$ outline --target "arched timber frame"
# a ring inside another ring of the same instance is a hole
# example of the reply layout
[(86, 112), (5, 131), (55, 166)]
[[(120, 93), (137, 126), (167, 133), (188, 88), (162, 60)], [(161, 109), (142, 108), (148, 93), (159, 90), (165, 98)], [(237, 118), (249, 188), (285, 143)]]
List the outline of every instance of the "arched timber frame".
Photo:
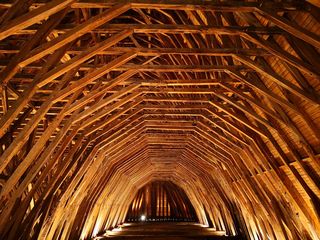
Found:
[(126, 215), (126, 222), (138, 222), (142, 223), (147, 222), (188, 222), (197, 223), (197, 216), (193, 206), (188, 196), (182, 188), (173, 183), (169, 181), (154, 181), (146, 183), (142, 188), (141, 187), (138, 191), (131, 202)]
[(320, 106), (320, 72), (319, 55), (320, 43), (319, 2), (315, 0), (268, 1), (134, 0), (38, 0), (20, 0), (0, 2), (0, 81), (1, 91), (0, 148), (0, 235), (5, 239), (89, 239), (123, 222), (134, 193), (147, 182), (154, 180), (170, 180), (185, 190), (195, 208), (200, 223), (213, 226), (229, 235), (239, 235), (238, 223), (248, 239), (320, 239), (320, 233)]

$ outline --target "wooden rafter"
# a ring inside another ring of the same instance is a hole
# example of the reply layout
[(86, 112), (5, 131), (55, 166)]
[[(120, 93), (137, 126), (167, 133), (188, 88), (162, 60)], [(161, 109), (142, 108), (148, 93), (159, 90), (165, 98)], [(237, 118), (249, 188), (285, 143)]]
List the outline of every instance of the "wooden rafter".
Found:
[[(17, 1), (1, 1), (0, 7), (0, 236), (6, 239), (91, 239), (124, 222), (131, 202), (141, 201), (141, 207), (152, 213), (140, 190), (149, 181), (170, 181), (180, 186), (189, 198), (200, 224), (212, 226), (220, 233), (230, 236), (244, 234), (239, 238), (256, 239), (320, 239), (320, 186), (319, 182), (320, 170), (319, 52), (320, 48), (318, 10), (310, 1), (262, 1), (136, 0), (23, 1), (20, 9)], [(173, 198), (176, 193), (170, 191), (170, 183), (165, 190)]]
[(15, 32), (28, 27), (34, 24), (63, 9), (75, 1), (73, 0), (55, 0), (39, 8), (10, 21), (4, 25), (0, 29), (0, 40), (1, 40), (11, 35)]

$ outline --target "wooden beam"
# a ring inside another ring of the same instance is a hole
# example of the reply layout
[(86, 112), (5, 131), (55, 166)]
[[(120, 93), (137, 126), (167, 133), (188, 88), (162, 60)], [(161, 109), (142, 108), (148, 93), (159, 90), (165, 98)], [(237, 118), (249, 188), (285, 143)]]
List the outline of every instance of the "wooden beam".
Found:
[[(8, 111), (4, 117), (0, 119), (0, 136), (3, 136), (11, 124), (19, 114), (20, 112), (31, 99), (32, 96), (36, 93), (37, 89), (36, 85), (39, 80), (43, 74), (56, 64), (56, 63), (60, 61), (64, 54), (66, 49), (65, 48), (58, 51), (51, 55), (46, 63), (38, 73), (35, 77), (34, 81), (32, 82), (31, 87), (29, 84), (29, 89), (27, 89), (23, 92), (21, 97), (16, 100), (13, 105)], [(51, 105), (47, 107), (49, 108)]]
[(54, 39), (49, 42), (43, 44), (31, 51), (27, 57), (22, 60), (19, 64), (20, 67), (23, 67), (49, 54), (53, 52), (76, 39), (92, 30), (116, 17), (130, 9), (130, 4), (119, 4), (106, 11), (96, 16), (91, 18), (87, 21), (75, 27), (71, 30), (62, 35), (61, 35)]
[(15, 17), (19, 15), (21, 16), (22, 15), (29, 11), (30, 6), (32, 5), (34, 1), (32, 0), (22, 0), (20, 1), (16, 1), (12, 2), (12, 4), (9, 9), (6, 10), (4, 14), (0, 17), (0, 25), (3, 24), (5, 24), (11, 20)]
[[(78, 122), (102, 108), (106, 107), (106, 105), (110, 104), (116, 98), (120, 98), (125, 95), (131, 92), (136, 90), (141, 85), (137, 84), (134, 83), (122, 89), (111, 96), (98, 102), (96, 103), (98, 104), (91, 105), (89, 109), (85, 110), (77, 116), (77, 117), (74, 121), (74, 123)], [(134, 95), (132, 96), (129, 95), (129, 99), (125, 98), (127, 100), (125, 101), (131, 100), (139, 95), (140, 93), (136, 91), (136, 94), (132, 94)], [(100, 113), (105, 112), (105, 108), (104, 111), (100, 111), (99, 113), (94, 114), (94, 118), (96, 119), (100, 114)], [(91, 121), (87, 119), (85, 124), (90, 126)], [(115, 105), (124, 104), (120, 101), (113, 105)], [(107, 113), (103, 113), (105, 114), (110, 113), (108, 109)]]
[(282, 49), (271, 41), (270, 40), (266, 40), (262, 38), (255, 34), (251, 34), (249, 33), (247, 34), (243, 34), (243, 37), (247, 38), (250, 41), (254, 43), (268, 51), (278, 57), (282, 60), (299, 69), (306, 73), (307, 73), (319, 79), (320, 79), (320, 71), (314, 66), (303, 61), (284, 50)]
[[(316, 88), (319, 77), (316, 48), (290, 34), (259, 15), (258, 8), (286, 16), (315, 17), (317, 13), (308, 3), (296, 1), (227, 1), (178, 0), (174, 2), (167, 0), (80, 0), (71, 4), (73, 8), (54, 31), (46, 30), (56, 37), (40, 46), (32, 53), (20, 43), (30, 36), (9, 36), (0, 47), (4, 49), (0, 65), (7, 66), (11, 62), (16, 63), (3, 82), (3, 86), (15, 86), (8, 88), (10, 106), (4, 118), (6, 128), (10, 130), (1, 141), (0, 170), (6, 178), (1, 187), (0, 235), (7, 239), (14, 239), (25, 234), (32, 238), (64, 239), (69, 238), (88, 238), (105, 228), (114, 227), (125, 219), (128, 196), (147, 181), (157, 178), (187, 183), (188, 192), (196, 204), (200, 222), (205, 223), (208, 215), (217, 229), (224, 229), (227, 234), (236, 234), (234, 214), (242, 214), (241, 229), (247, 228), (249, 238), (291, 239), (289, 237), (310, 239), (320, 236), (319, 211), (318, 154), (317, 108), (320, 100)], [(43, 31), (45, 24), (34, 24), (20, 32)], [(94, 26), (100, 21), (97, 16), (113, 19), (114, 24)], [(30, 11), (46, 5), (44, 0), (36, 0)], [(127, 22), (139, 22), (137, 30), (124, 28)], [(31, 114), (22, 111), (28, 103), (36, 105)], [(273, 56), (279, 60), (280, 66), (270, 64)], [(309, 162), (300, 162), (301, 156), (309, 156)], [(107, 39), (109, 32), (115, 32), (112, 42)], [(16, 99), (11, 91), (15, 91), (17, 97), (21, 92), (24, 97)], [(26, 53), (22, 56), (17, 50), (18, 45)], [(112, 25), (126, 30), (119, 33)], [(79, 37), (67, 35), (66, 29)], [(77, 41), (74, 47), (67, 39)], [(33, 209), (29, 208), (31, 200), (35, 202)], [(108, 48), (116, 42), (118, 47)], [(209, 214), (202, 214), (204, 207)], [(96, 17), (96, 22), (87, 22)]]
[(320, 8), (320, 1), (318, 0), (307, 0), (307, 1), (316, 6), (319, 8)]
[(20, 70), (19, 62), (28, 55), (31, 50), (36, 46), (40, 44), (59, 23), (63, 18), (67, 12), (66, 10), (63, 10), (49, 17), (48, 20), (43, 23), (35, 32), (30, 39), (24, 43), (18, 51), (14, 58), (10, 59), (10, 60), (7, 65), (1, 72), (0, 83), (3, 84), (7, 84), (12, 77)]
[(141, 72), (145, 71), (160, 72), (185, 72), (183, 71), (190, 72), (209, 72), (222, 71), (234, 70), (247, 71), (248, 69), (247, 67), (240, 65), (229, 66), (225, 65), (214, 65), (216, 66), (210, 65), (158, 65), (152, 64), (154, 65), (143, 65), (145, 66), (137, 65), (125, 65), (116, 69), (119, 71), (124, 70), (138, 70)]
[(265, 113), (275, 119), (285, 124), (286, 124), (282, 118), (277, 115), (274, 111), (268, 108), (262, 103), (255, 98), (253, 98), (249, 96), (239, 89), (236, 88), (224, 82), (220, 82), (220, 85), (225, 88), (228, 89), (235, 94), (244, 100), (251, 104), (252, 104), (260, 109)]
[[(14, 202), (20, 196), (15, 194), (11, 196), (6, 195), (12, 190), (12, 184), (15, 185), (25, 171), (35, 159), (41, 152), (46, 143), (52, 134), (60, 124), (64, 117), (62, 109), (61, 114), (56, 117), (54, 122), (51, 123), (37, 142), (27, 154), (24, 160), (17, 168), (10, 177), (3, 188), (0, 194), (1, 198), (6, 197), (10, 199), (14, 199), (13, 201), (9, 201), (9, 204), (6, 205), (6, 207), (2, 213), (2, 216), (8, 216), (12, 210)], [(50, 104), (48, 102), (46, 106), (44, 103), (42, 106), (36, 114), (35, 114), (31, 120), (34, 120), (33, 124), (28, 125), (22, 130), (20, 135), (16, 138), (14, 144), (11, 144), (9, 148), (12, 147), (12, 151), (20, 151), (21, 147), (26, 141), (23, 135), (28, 133), (28, 131), (32, 130), (42, 117), (41, 114), (46, 111), (47, 105)], [(12, 156), (9, 155), (5, 156), (6, 152), (0, 157), (8, 157), (8, 159), (4, 159), (0, 160), (5, 164), (11, 160)], [(74, 99), (81, 93), (79, 91), (73, 95)], [(76, 71), (68, 74), (66, 77), (67, 78), (73, 75)], [(6, 227), (2, 224), (0, 224), (0, 230)], [(64, 107), (67, 108), (71, 101)], [(30, 174), (29, 178), (32, 178), (32, 174)], [(1, 219), (0, 222), (1, 223), (5, 220)], [(27, 185), (29, 183), (23, 182)]]
[(88, 84), (88, 82), (93, 81), (107, 73), (112, 67), (119, 66), (137, 55), (134, 53), (128, 53), (112, 61), (108, 64), (101, 68), (87, 75), (76, 83), (69, 86), (58, 92), (51, 97), (51, 100), (44, 104), (41, 110), (37, 111), (36, 118), (37, 116), (38, 120), (33, 122), (33, 124), (27, 126), (20, 132), (19, 137), (15, 138), (16, 143), (11, 145), (4, 154), (0, 158), (1, 167), (0, 165), (0, 171), (2, 171), (1, 168), (6, 166), (17, 152), (22, 146), (26, 140), (26, 136), (28, 136), (28, 133), (36, 127), (36, 125), (42, 117), (54, 103), (59, 99), (67, 96), (73, 94)]
[(79, 80), (73, 84), (69, 86), (68, 86), (61, 91), (56, 93), (51, 101), (56, 102), (66, 97), (76, 91), (105, 75), (113, 69), (120, 66), (138, 55), (135, 52), (133, 53), (126, 53), (101, 67), (92, 72), (89, 73)]
[(8, 102), (8, 95), (7, 88), (4, 84), (1, 89), (2, 89), (1, 100), (2, 100), (2, 104), (3, 114), (5, 115), (8, 110), (9, 107)]
[[(89, 119), (85, 122), (87, 123), (82, 124), (81, 128), (85, 129), (84, 134), (85, 136), (89, 136), (99, 130), (110, 124), (122, 115), (129, 111), (133, 108), (137, 107), (143, 100), (143, 98), (138, 96), (142, 94), (138, 92), (135, 92), (130, 95), (122, 99), (112, 106), (106, 108), (103, 112), (99, 113), (99, 116), (94, 116)], [(113, 115), (113, 116), (109, 117), (102, 122), (97, 123), (94, 125), (90, 127), (91, 123), (95, 122), (100, 117), (104, 116), (108, 114), (116, 108), (125, 104), (134, 99), (134, 101), (129, 105), (129, 109), (128, 106), (124, 107), (123, 110), (120, 111)], [(140, 111), (142, 110), (140, 107)]]
[[(70, 106), (66, 112), (66, 114), (68, 114), (79, 108), (83, 107), (84, 106), (89, 102), (105, 93), (112, 88), (126, 80), (138, 72), (135, 70), (130, 70), (128, 71), (123, 73), (118, 76), (107, 83), (107, 84), (90, 91), (90, 93), (85, 96), (80, 100), (71, 105)], [(142, 65), (148, 64), (154, 60), (154, 58), (152, 58), (142, 63)]]
[[(265, 2), (261, 3), (253, 2), (235, 1), (231, 1), (227, 3), (205, 2), (201, 0), (179, 0), (172, 3), (171, 1), (167, 0), (159, 2), (155, 0), (111, 0), (107, 1), (101, 0), (81, 0), (71, 4), (71, 8), (109, 8), (118, 3), (130, 3), (133, 8), (150, 9), (183, 10), (187, 10), (191, 11), (196, 10), (207, 11), (230, 12), (250, 12), (254, 11), (256, 7), (261, 7), (269, 9), (273, 9), (275, 11), (290, 11), (301, 10), (303, 9), (303, 5), (296, 2)], [(5, 2), (0, 3), (0, 8), (8, 8), (12, 6), (12, 2), (7, 2), (3, 1)], [(33, 7), (38, 7), (44, 5), (40, 0), (39, 2), (35, 3)]]
[[(46, 129), (44, 133), (41, 137), (41, 142), (37, 141), (37, 144), (33, 146), (33, 150), (29, 152), (23, 163), (18, 166), (18, 169), (21, 169), (21, 171), (15, 171), (10, 177), (3, 189), (4, 191), (1, 192), (1, 197), (9, 192), (6, 191), (10, 191), (12, 186), (10, 183), (15, 181), (20, 178), (21, 174), (23, 174), (24, 170), (29, 166), (30, 162), (34, 160), (38, 155), (47, 141), (63, 119), (64, 115), (62, 109), (62, 114), (58, 115), (55, 120), (54, 125), (53, 123)], [(0, 160), (2, 164), (1, 167), (5, 168), (8, 163), (9, 163), (15, 153), (20, 150), (23, 145), (27, 140), (25, 136), (26, 136), (28, 132), (33, 131), (36, 125), (41, 120), (43, 112), (45, 112), (50, 104), (51, 103), (47, 103), (42, 106), (37, 113), (33, 116), (32, 120), (33, 124), (28, 125), (23, 129), (19, 135), (10, 146), (7, 150), (1, 157)], [(75, 96), (79, 96), (78, 92)], [(69, 105), (67, 104), (65, 108)]]
[[(111, 37), (104, 41), (90, 48), (86, 51), (63, 64), (62, 64), (48, 72), (44, 74), (40, 74), (41, 77), (35, 79), (29, 89), (24, 92), (22, 97), (20, 97), (13, 107), (10, 110), (10, 114), (7, 114), (5, 118), (4, 117), (0, 123), (1, 129), (5, 130), (6, 126), (10, 125), (10, 124), (18, 113), (19, 113), (23, 105), (22, 103), (28, 102), (38, 88), (51, 81), (57, 77), (72, 69), (76, 67), (83, 62), (87, 60), (96, 54), (96, 52), (109, 47), (116, 43), (121, 39), (126, 37), (132, 33), (129, 31), (125, 31)], [(0, 130), (0, 137), (2, 133)], [(47, 69), (42, 69), (45, 71)]]
[[(252, 33), (265, 35), (276, 34), (282, 34), (285, 32), (277, 27), (260, 27), (232, 26), (222, 26), (210, 25), (206, 26), (196, 25), (162, 24), (105, 24), (99, 28), (99, 26), (103, 24), (97, 24), (96, 28), (88, 29), (87, 32), (102, 33), (116, 33), (123, 30), (131, 30), (137, 34), (159, 33), (176, 34), (201, 34), (212, 35), (216, 34), (225, 35), (240, 35), (244, 33)], [(59, 28), (55, 29), (55, 32), (62, 34), (66, 34), (74, 29), (80, 27), (73, 25), (60, 25)], [(16, 34), (32, 34), (36, 31), (31, 29), (22, 30), (20, 31), (14, 33)], [(90, 21), (91, 19), (87, 20)]]
[(286, 89), (305, 100), (310, 102), (315, 103), (318, 105), (320, 104), (320, 99), (319, 95), (315, 92), (311, 93), (309, 93), (305, 91), (279, 75), (270, 67), (264, 66), (255, 61), (254, 61), (247, 57), (241, 56), (235, 56), (236, 59), (240, 61), (246, 65), (251, 67), (259, 73), (265, 76), (269, 79), (275, 82), (280, 86)]
[(51, 15), (65, 8), (73, 2), (76, 0), (54, 0), (36, 9), (13, 20), (12, 20), (4, 25), (5, 26), (0, 27), (0, 40), (1, 40), (7, 37), (20, 30), (28, 27), (36, 23), (37, 23)]
[(267, 127), (274, 128), (274, 127), (268, 120), (263, 117), (259, 115), (254, 111), (249, 109), (245, 106), (239, 103), (234, 99), (232, 99), (222, 94), (217, 93), (214, 95), (221, 99), (243, 112), (247, 114), (258, 122), (259, 122)]
[(258, 6), (257, 11), (260, 13), (267, 19), (271, 21), (284, 30), (296, 37), (299, 38), (315, 47), (320, 48), (320, 36), (315, 33), (309, 31), (305, 29), (297, 24), (282, 17), (273, 11), (269, 9), (265, 9)]
[[(230, 70), (239, 71), (253, 72), (254, 70), (248, 66), (242, 65), (185, 65), (159, 65), (153, 64), (141, 66), (140, 64), (125, 64), (122, 66), (116, 67), (111, 71), (117, 71), (138, 70), (141, 72), (145, 71), (148, 72), (152, 71), (157, 72), (166, 72), (166, 68), (168, 72), (188, 72), (192, 71), (199, 72), (208, 72), (221, 71), (221, 72)], [(103, 67), (105, 64), (101, 63), (99, 64), (85, 63), (81, 64), (79, 70), (82, 71), (88, 71), (94, 69)], [(40, 69), (43, 67), (39, 64), (34, 64), (24, 67), (24, 69)], [(135, 51), (132, 51), (135, 52), (137, 56), (139, 54)], [(1, 67), (1, 60), (0, 62), (0, 69)], [(130, 52), (125, 53), (129, 54)]]
[(226, 106), (212, 100), (208, 102), (213, 106), (226, 113), (231, 117), (233, 118), (245, 126), (262, 136), (266, 138), (268, 138), (267, 137), (263, 130), (260, 129), (256, 126), (243, 117), (236, 113), (230, 109), (229, 110)]
[[(152, 48), (134, 47), (136, 48), (128, 47), (112, 47), (105, 50), (102, 50), (97, 53), (97, 55), (120, 55), (127, 52), (137, 51), (139, 55), (144, 56), (167, 55), (188, 55), (211, 56), (230, 56), (234, 55), (259, 56), (269, 56), (273, 54), (261, 48), (252, 48), (248, 49), (242, 48)], [(67, 54), (76, 54), (76, 55), (80, 54), (88, 48), (82, 47), (72, 47), (66, 51)], [(15, 54), (19, 52), (19, 50), (8, 46), (6, 48), (0, 49), (0, 53), (5, 54)], [(126, 31), (131, 31), (129, 30), (123, 30)]]
[(41, 88), (42, 87), (53, 80), (59, 77), (63, 74), (84, 62), (92, 57), (94, 57), (97, 53), (106, 49), (112, 46), (120, 41), (125, 38), (131, 35), (133, 33), (129, 30), (124, 30), (126, 31), (121, 31), (120, 33), (116, 34), (101, 42), (96, 44), (92, 47), (88, 48), (84, 51), (70, 60), (63, 64), (61, 64), (45, 74), (44, 75), (37, 85), (37, 87)]

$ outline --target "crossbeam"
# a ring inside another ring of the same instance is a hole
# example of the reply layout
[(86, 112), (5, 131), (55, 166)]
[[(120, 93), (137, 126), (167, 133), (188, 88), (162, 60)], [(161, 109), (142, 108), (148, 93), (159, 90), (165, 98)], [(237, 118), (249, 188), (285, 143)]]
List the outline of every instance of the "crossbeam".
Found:
[[(133, 8), (146, 9), (155, 9), (178, 10), (194, 10), (211, 11), (228, 12), (232, 11), (243, 12), (250, 12), (258, 7), (268, 8), (277, 11), (292, 11), (304, 9), (303, 8), (304, 5), (296, 2), (261, 2), (257, 3), (257, 2), (232, 1), (228, 1), (228, 3), (220, 2), (219, 3), (207, 1), (197, 0), (177, 0), (173, 2), (168, 0), (162, 1), (160, 2), (156, 0), (112, 0), (108, 1), (100, 0), (81, 0), (71, 4), (71, 8), (110, 8), (115, 4), (123, 2), (130, 3)], [(0, 8), (8, 8), (13, 5), (8, 1), (4, 1), (0, 4)], [(44, 1), (38, 0), (33, 5), (34, 8), (44, 5)]]
[[(268, 35), (271, 34), (281, 34), (285, 32), (277, 27), (260, 27), (248, 26), (250, 27), (242, 26), (222, 26), (210, 25), (206, 26), (194, 25), (164, 24), (106, 24), (101, 27), (97, 27), (93, 29), (87, 30), (96, 33), (114, 33), (119, 31), (128, 29), (138, 34), (143, 33), (158, 33), (181, 34), (193, 34), (197, 33), (206, 34), (238, 35), (244, 33), (252, 33)], [(59, 34), (67, 33), (75, 28), (76, 26), (72, 24), (66, 25), (61, 25), (53, 31)], [(31, 29), (23, 29), (19, 31), (14, 32), (13, 34), (34, 34), (36, 30), (35, 28)]]

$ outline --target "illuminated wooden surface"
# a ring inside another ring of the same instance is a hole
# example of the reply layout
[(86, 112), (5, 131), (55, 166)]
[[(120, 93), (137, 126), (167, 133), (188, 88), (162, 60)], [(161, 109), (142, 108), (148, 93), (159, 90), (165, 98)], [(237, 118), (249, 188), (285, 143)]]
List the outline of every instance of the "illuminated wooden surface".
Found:
[(5, 239), (89, 239), (124, 222), (130, 205), (140, 188), (151, 181), (170, 181), (183, 189), (192, 204), (199, 223), (223, 231), (229, 236), (239, 235), (240, 230), (248, 239), (320, 239), (320, 83), (320, 39), (319, 8), (315, 7), (316, 1), (271, 1), (133, 0), (30, 0), (8, 1), (0, 2), (0, 236)]
[[(143, 220), (148, 222), (157, 221), (171, 221), (180, 222), (178, 221), (198, 222), (197, 217), (194, 209), (192, 204), (183, 189), (180, 188), (172, 182), (156, 181), (147, 184), (139, 190), (131, 203), (128, 210), (127, 216), (125, 222), (135, 222)], [(143, 216), (143, 219), (140, 218)]]
[(225, 237), (225, 232), (221, 231), (215, 231), (214, 229), (210, 229), (195, 223), (167, 223), (163, 222), (161, 223), (149, 222), (147, 223), (143, 222), (138, 223), (134, 223), (124, 224), (115, 229), (111, 231), (107, 231), (104, 235), (97, 237), (97, 239), (148, 239), (148, 238), (160, 240), (161, 239), (168, 239), (173, 240), (177, 239), (181, 240), (186, 239), (208, 239), (213, 240), (232, 239), (236, 240), (238, 238), (229, 237)]

